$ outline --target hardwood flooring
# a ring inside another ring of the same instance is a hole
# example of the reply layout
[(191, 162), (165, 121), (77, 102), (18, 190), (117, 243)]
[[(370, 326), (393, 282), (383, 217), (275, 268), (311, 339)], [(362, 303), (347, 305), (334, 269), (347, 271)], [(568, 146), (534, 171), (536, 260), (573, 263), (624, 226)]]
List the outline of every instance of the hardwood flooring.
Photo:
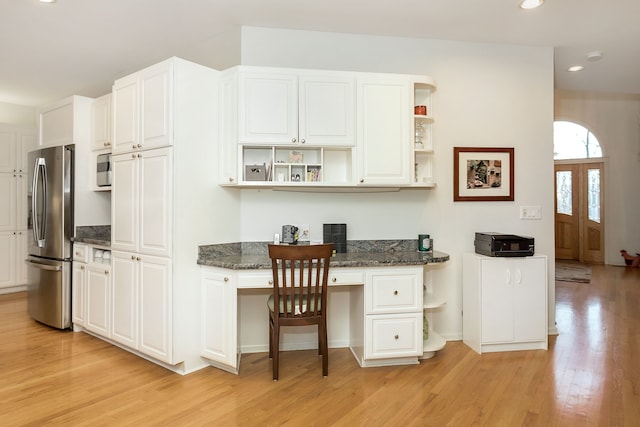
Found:
[(330, 349), (329, 376), (322, 379), (320, 361), (315, 350), (282, 352), (279, 382), (272, 382), (270, 362), (266, 353), (244, 355), (239, 377), (210, 367), (182, 377), (86, 334), (51, 330), (27, 318), (25, 293), (0, 295), (0, 426), (72, 425), (76, 426), (165, 425), (169, 426), (232, 425), (451, 426), (483, 425), (494, 426), (640, 426), (640, 269), (594, 265), (591, 284), (556, 282), (558, 337), (550, 337), (550, 350), (476, 354), (461, 342), (451, 342), (433, 358), (415, 366), (360, 369), (348, 349)]

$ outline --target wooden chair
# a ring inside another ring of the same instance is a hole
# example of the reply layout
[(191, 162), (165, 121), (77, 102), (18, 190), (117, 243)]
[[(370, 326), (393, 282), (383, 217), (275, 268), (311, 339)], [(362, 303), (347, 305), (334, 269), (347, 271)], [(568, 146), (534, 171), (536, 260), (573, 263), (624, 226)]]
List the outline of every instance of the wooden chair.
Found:
[(332, 255), (334, 244), (293, 246), (281, 245), (269, 245), (268, 249), (272, 264), (273, 282), (273, 294), (268, 298), (269, 318), (269, 357), (273, 359), (273, 379), (278, 381), (279, 371), (279, 339), (281, 326), (295, 326), (318, 325), (318, 347), (319, 353), (322, 357), (322, 368), (323, 376), (328, 376), (328, 359), (327, 326), (326, 314), (327, 310), (327, 285), (330, 259)]

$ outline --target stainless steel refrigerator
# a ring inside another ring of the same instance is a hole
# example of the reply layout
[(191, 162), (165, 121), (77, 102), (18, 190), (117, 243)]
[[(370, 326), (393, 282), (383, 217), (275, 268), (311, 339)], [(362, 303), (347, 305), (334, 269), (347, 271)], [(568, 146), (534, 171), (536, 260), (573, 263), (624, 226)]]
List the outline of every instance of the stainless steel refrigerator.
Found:
[(27, 274), (28, 312), (33, 319), (50, 326), (61, 329), (65, 329), (71, 327), (71, 273), (72, 245), (70, 240), (74, 232), (73, 209), (73, 195), (74, 145), (68, 145), (41, 149), (30, 152), (28, 158), (31, 175), (31, 184), (28, 194), (28, 243)]

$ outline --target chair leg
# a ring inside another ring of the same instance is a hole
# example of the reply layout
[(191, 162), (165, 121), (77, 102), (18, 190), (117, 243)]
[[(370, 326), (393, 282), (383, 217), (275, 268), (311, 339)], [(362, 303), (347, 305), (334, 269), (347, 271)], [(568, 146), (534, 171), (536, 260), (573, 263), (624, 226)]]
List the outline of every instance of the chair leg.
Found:
[(273, 324), (270, 318), (269, 323), (269, 358), (271, 359), (273, 355)]
[(273, 369), (273, 381), (277, 381), (279, 377), (279, 329), (274, 324), (273, 333), (272, 363)]
[(322, 330), (319, 335), (322, 335), (322, 341), (321, 345), (322, 349), (322, 368), (324, 377), (328, 376), (328, 343), (327, 334), (326, 317), (323, 322), (322, 321), (318, 328)]

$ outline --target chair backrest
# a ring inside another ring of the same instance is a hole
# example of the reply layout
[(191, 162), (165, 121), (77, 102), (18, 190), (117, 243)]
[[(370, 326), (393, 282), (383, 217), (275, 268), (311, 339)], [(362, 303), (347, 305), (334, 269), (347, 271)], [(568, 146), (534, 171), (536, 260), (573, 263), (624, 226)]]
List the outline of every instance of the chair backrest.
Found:
[(316, 245), (268, 245), (269, 255), (272, 263), (274, 302), (274, 311), (277, 312), (280, 306), (280, 317), (313, 317), (321, 315), (327, 306), (327, 285), (330, 259), (333, 253), (334, 243)]

